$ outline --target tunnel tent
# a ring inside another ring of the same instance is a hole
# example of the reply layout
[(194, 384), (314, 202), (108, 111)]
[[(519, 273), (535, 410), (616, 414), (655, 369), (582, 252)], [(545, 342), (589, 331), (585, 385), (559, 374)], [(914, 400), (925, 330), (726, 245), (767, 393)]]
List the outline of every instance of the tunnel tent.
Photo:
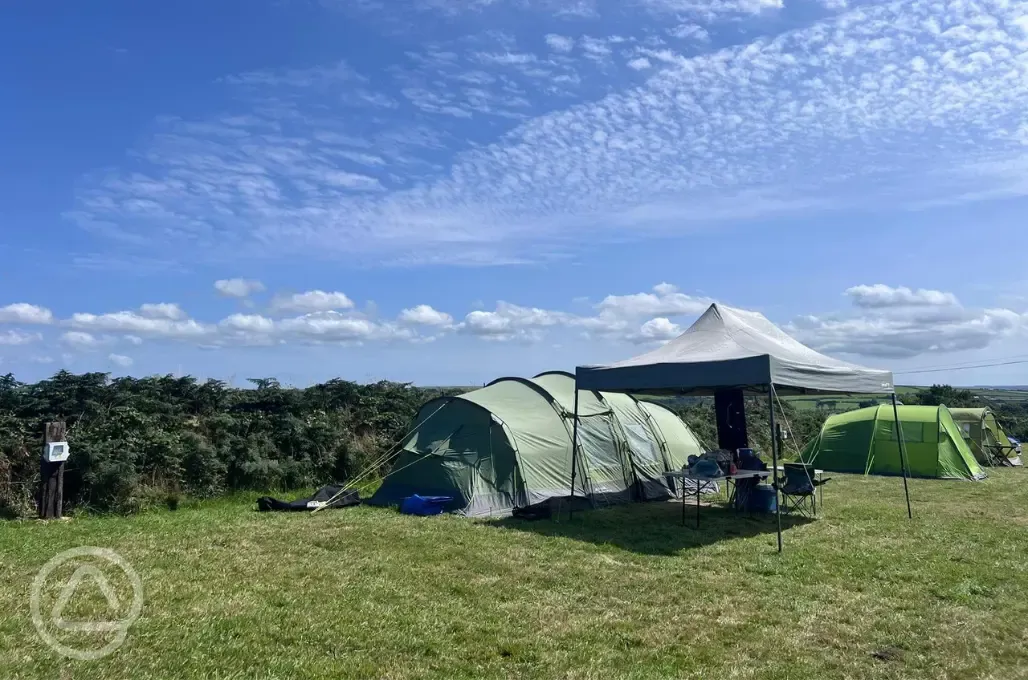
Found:
[[(903, 475), (893, 409), (887, 406), (875, 406), (832, 416), (827, 419), (818, 436), (807, 445), (801, 454), (802, 461), (827, 471), (880, 475)], [(909, 473), (913, 477), (978, 480), (986, 476), (961, 434), (960, 430), (945, 406), (904, 406), (898, 407)]]
[[(624, 454), (623, 447), (618, 444), (624, 440), (614, 413), (608, 404), (595, 392), (582, 392), (579, 396), (579, 408), (582, 414), (579, 445), (583, 459), (579, 464), (578, 475), (590, 482), (590, 494), (593, 500), (608, 503), (631, 501), (634, 478), (630, 460)], [(539, 374), (531, 381), (553, 396), (560, 408), (558, 413), (568, 428), (568, 415), (572, 412), (574, 401), (574, 381), (565, 374), (557, 372)], [(566, 469), (570, 470), (570, 457)], [(570, 450), (570, 436), (567, 444)], [(570, 494), (570, 480), (567, 494)]]
[(707, 449), (696, 436), (674, 412), (662, 405), (647, 401), (639, 402), (653, 420), (667, 446), (666, 456), (670, 459), (670, 469), (679, 470), (687, 466), (689, 455), (698, 455)]
[[(647, 499), (666, 498), (670, 483), (663, 472), (683, 469), (689, 455), (698, 455), (705, 450), (692, 432), (672, 411), (660, 405), (641, 401), (628, 393), (599, 393), (583, 390), (579, 394), (579, 415), (582, 419), (579, 429), (579, 454), (593, 455), (594, 459), (584, 470), (580, 465), (578, 473), (593, 483), (592, 495), (604, 493), (603, 488), (596, 489), (597, 480), (604, 484), (605, 476), (596, 477), (596, 469), (606, 458), (615, 455), (625, 471), (625, 489), (629, 488), (633, 479), (641, 485), (640, 490)], [(553, 394), (564, 410), (562, 414), (569, 429), (573, 428), (575, 376), (565, 372), (549, 372), (538, 375), (531, 380)], [(608, 438), (606, 426), (591, 435), (585, 433), (598, 428), (586, 421), (596, 416), (582, 416), (594, 412), (602, 413), (610, 423), (613, 439)], [(628, 449), (629, 456), (617, 454), (615, 444)]]
[[(469, 516), (501, 516), (545, 502), (549, 498), (570, 496), (571, 438), (574, 398), (574, 377), (565, 373), (544, 373), (532, 379), (503, 378), (470, 393), (431, 400), (422, 406), (390, 472), (369, 502), (373, 505), (397, 505), (411, 495), (449, 496), (454, 499), (445, 509)], [(578, 477), (585, 480), (586, 496), (594, 505), (665, 498), (675, 493), (663, 476), (666, 470), (680, 469), (688, 455), (702, 453), (701, 446), (685, 425), (672, 412), (655, 405), (648, 405), (624, 394), (611, 395), (584, 391), (579, 393), (579, 436)]]
[(1016, 457), (1016, 448), (1005, 433), (992, 410), (988, 408), (954, 408), (949, 411), (979, 463), (986, 465), (1012, 465), (1011, 458)]

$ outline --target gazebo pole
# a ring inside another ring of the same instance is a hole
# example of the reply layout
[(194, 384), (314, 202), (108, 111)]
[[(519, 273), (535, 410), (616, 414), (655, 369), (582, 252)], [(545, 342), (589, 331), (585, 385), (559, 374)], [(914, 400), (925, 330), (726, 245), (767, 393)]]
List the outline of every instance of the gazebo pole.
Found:
[(897, 400), (895, 392), (892, 393), (892, 402), (894, 413), (894, 421), (901, 458), (902, 471), (904, 488), (908, 513), (908, 518), (912, 519), (912, 511), (910, 501), (907, 477), (908, 477), (908, 467), (904, 440), (898, 410)]
[(770, 415), (771, 443), (773, 463), (772, 466), (772, 478), (774, 482), (773, 486), (776, 494), (776, 510), (777, 530), (778, 552), (781, 553), (783, 546), (782, 538), (781, 509), (780, 497), (778, 491), (778, 456), (777, 441), (775, 429), (774, 396), (774, 385), (769, 383), (768, 388)]
[(571, 490), (569, 504), (569, 520), (573, 519), (573, 513), (577, 465), (577, 440), (579, 420), (579, 393), (576, 376), (575, 384), (574, 403), (574, 415), (572, 445), (572, 449), (571, 464), (572, 468), (571, 473)]

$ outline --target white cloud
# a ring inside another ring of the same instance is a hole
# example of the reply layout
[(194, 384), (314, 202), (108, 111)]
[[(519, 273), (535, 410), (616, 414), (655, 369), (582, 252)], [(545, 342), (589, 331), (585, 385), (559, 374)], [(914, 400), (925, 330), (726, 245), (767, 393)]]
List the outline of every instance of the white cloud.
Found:
[(327, 66), (302, 69), (274, 70), (259, 70), (226, 77), (222, 81), (234, 85), (254, 87), (281, 86), (296, 88), (320, 87), (342, 82), (349, 82), (363, 80), (347, 63), (341, 61)]
[(495, 340), (538, 340), (540, 330), (563, 324), (570, 324), (576, 322), (576, 316), (567, 313), (537, 308), (526, 307), (500, 301), (494, 311), (474, 311), (468, 314), (458, 328), (459, 332)]
[(390, 324), (376, 323), (365, 319), (350, 317), (333, 311), (316, 313), (280, 321), (276, 325), (278, 330), (285, 335), (310, 340), (325, 342), (355, 342), (375, 340), (409, 340), (417, 337), (410, 330), (399, 328)]
[(335, 311), (320, 311), (293, 317), (274, 319), (254, 314), (233, 314), (218, 323), (219, 334), (210, 341), (219, 346), (244, 345), (266, 345), (283, 344), (292, 342), (353, 344), (368, 341), (418, 341), (424, 339), (409, 329)]
[(654, 287), (655, 293), (640, 293), (629, 295), (609, 295), (597, 306), (602, 315), (607, 315), (617, 318), (638, 318), (668, 316), (697, 315), (703, 312), (711, 304), (711, 300), (691, 296), (678, 292), (676, 287), (665, 283)]
[(274, 311), (305, 312), (314, 312), (352, 309), (354, 305), (353, 301), (342, 292), (327, 292), (318, 290), (283, 296), (277, 296), (272, 302), (271, 307)]
[(53, 322), (53, 314), (49, 309), (25, 303), (15, 303), (0, 308), (0, 323), (14, 323), (44, 325), (49, 324)]
[(547, 34), (545, 39), (548, 46), (554, 51), (562, 53), (567, 53), (572, 51), (576, 42), (573, 38), (556, 34)]
[[(1009, 159), (1028, 104), (1028, 79), (1023, 77), (1024, 32), (1016, 24), (1025, 12), (1018, 3), (946, 1), (857, 3), (848, 12), (802, 23), (762, 26), (755, 37), (722, 49), (710, 48), (690, 26), (782, 6), (769, 0), (644, 0), (665, 25), (692, 38), (677, 51), (633, 35), (641, 48), (630, 53), (662, 68), (637, 85), (604, 83), (606, 95), (552, 102), (568, 89), (565, 83), (601, 66), (546, 48), (546, 59), (520, 50), (508, 40), (439, 48), (431, 72), (403, 70), (381, 90), (418, 89), (414, 103), (430, 122), (416, 129), (408, 117), (380, 119), (331, 103), (353, 75), (337, 70), (249, 75), (235, 80), (255, 99), (230, 120), (218, 115), (202, 121), (161, 120), (157, 134), (117, 171), (84, 179), (70, 217), (86, 228), (127, 245), (166, 247), (192, 258), (221, 254), (336, 258), (345, 262), (393, 260), (418, 253), (417, 263), (486, 250), (521, 260), (588, 242), (680, 234), (697, 224), (784, 212), (823, 210), (853, 203), (908, 203), (951, 195), (951, 188), (919, 181), (925, 168), (960, 166), (991, 155)], [(384, 188), (368, 193), (332, 173), (355, 173), (341, 153), (374, 153), (384, 164), (361, 174)], [(511, 117), (470, 137), (464, 119), (487, 109)], [(611, 47), (610, 38), (591, 38), (594, 57)], [(479, 52), (494, 68), (485, 69), (471, 62)], [(918, 190), (879, 192), (906, 182)], [(762, 192), (763, 202), (738, 200), (751, 192)], [(490, 82), (456, 86), (458, 77)], [(464, 87), (481, 89), (475, 105)], [(527, 87), (530, 71), (539, 85)]]
[(480, 61), (485, 63), (505, 66), (531, 64), (538, 61), (538, 57), (534, 54), (528, 53), (502, 52), (504, 53), (486, 53), (484, 52), (477, 55)]
[(418, 325), (442, 327), (448, 327), (452, 325), (454, 320), (452, 316), (446, 313), (436, 310), (430, 306), (422, 304), (414, 307), (402, 310), (399, 316), (399, 320), (404, 323)]
[(643, 5), (656, 12), (682, 14), (689, 15), (699, 20), (710, 22), (715, 21), (726, 15), (740, 15), (755, 14), (766, 11), (783, 9), (785, 0), (639, 0)]
[(877, 284), (856, 286), (846, 291), (857, 310), (856, 314), (844, 313), (826, 316), (802, 316), (785, 328), (799, 339), (817, 350), (831, 354), (849, 354), (870, 357), (907, 358), (923, 354), (981, 350), (996, 342), (1024, 331), (1028, 326), (1028, 317), (1007, 309), (965, 309), (954, 294), (935, 290), (894, 287)]
[(107, 357), (109, 361), (116, 366), (123, 368), (127, 368), (132, 366), (134, 362), (132, 358), (124, 355), (115, 354), (111, 354)]
[(559, 0), (558, 2), (552, 3), (554, 11), (558, 17), (578, 18), (583, 19), (595, 18), (599, 16), (596, 6), (596, 0)]
[(846, 295), (850, 296), (858, 307), (871, 308), (908, 307), (961, 306), (955, 295), (935, 290), (920, 289), (915, 290), (905, 287), (898, 287), (894, 288), (883, 284), (853, 286), (846, 291)]
[[(534, 341), (541, 339), (544, 331), (556, 329), (580, 329), (590, 336), (605, 339), (623, 339), (633, 342), (651, 342), (672, 337), (682, 330), (666, 316), (694, 316), (706, 310), (711, 301), (682, 294), (673, 284), (663, 283), (654, 287), (655, 293), (642, 293), (627, 295), (610, 295), (594, 307), (597, 313), (590, 317), (563, 311), (521, 306), (499, 301), (494, 311), (477, 310), (468, 314), (456, 328), (462, 333), (494, 340), (511, 340)], [(647, 317), (651, 318), (641, 326), (635, 325)]]
[(74, 349), (81, 350), (89, 350), (99, 348), (104, 342), (88, 332), (72, 331), (62, 334), (60, 339), (61, 343)]
[(579, 41), (586, 58), (602, 63), (609, 59), (612, 53), (612, 49), (606, 40), (589, 36), (583, 36)]
[(668, 30), (668, 34), (676, 38), (683, 40), (689, 40), (699, 42), (706, 42), (710, 40), (709, 32), (700, 25), (689, 23), (685, 23)]
[(658, 317), (648, 321), (641, 326), (637, 335), (632, 340), (638, 343), (661, 342), (665, 342), (681, 335), (683, 329), (678, 325), (663, 317)]
[(849, 354), (867, 357), (906, 358), (924, 354), (983, 349), (1023, 328), (1024, 320), (1018, 315), (1008, 310), (982, 310), (967, 315), (964, 319), (929, 323), (888, 316), (872, 316), (855, 318), (827, 319), (808, 317), (798, 321), (789, 328), (799, 339), (815, 349), (830, 354)]
[(648, 58), (643, 57), (639, 57), (628, 62), (628, 66), (633, 69), (638, 71), (645, 70), (651, 68), (652, 65)]
[(328, 170), (322, 176), (320, 181), (329, 186), (362, 191), (378, 191), (384, 189), (378, 179), (364, 175), (349, 172), (334, 170)]
[(37, 333), (27, 333), (16, 329), (4, 332), (0, 332), (0, 345), (13, 346), (27, 345), (41, 340), (42, 336)]
[(265, 290), (264, 284), (257, 280), (238, 278), (219, 280), (215, 282), (214, 287), (222, 296), (242, 299)]
[(149, 318), (131, 311), (118, 312), (98, 315), (87, 313), (75, 313), (66, 323), (73, 328), (90, 331), (124, 333), (171, 339), (197, 339), (211, 334), (214, 328), (191, 319), (173, 320), (162, 318)]
[[(571, 307), (584, 313), (498, 302), (492, 310), (474, 309), (457, 324), (451, 315), (424, 304), (402, 309), (394, 321), (380, 321), (373, 305), (365, 309), (322, 309), (283, 317), (249, 313), (232, 314), (213, 324), (186, 318), (160, 318), (177, 315), (167, 308), (148, 309), (152, 316), (130, 311), (102, 314), (77, 313), (61, 324), (71, 329), (59, 337), (59, 343), (70, 350), (88, 351), (123, 343), (141, 343), (144, 338), (209, 347), (272, 346), (294, 344), (329, 344), (350, 345), (397, 342), (426, 343), (445, 337), (451, 331), (491, 341), (539, 342), (550, 335), (555, 341), (581, 334), (601, 342), (648, 344), (667, 341), (679, 335), (690, 319), (705, 310), (710, 300), (681, 292), (675, 285), (664, 282), (653, 287), (652, 292), (608, 296), (590, 308), (588, 300), (580, 300)], [(904, 358), (924, 354), (980, 350), (1006, 338), (1028, 336), (1028, 315), (1005, 308), (972, 309), (963, 307), (951, 292), (879, 285), (855, 286), (846, 293), (854, 306), (848, 311), (796, 318), (785, 330), (807, 344), (825, 353), (877, 357)], [(307, 310), (341, 302), (334, 294), (314, 291), (320, 295), (302, 299), (298, 306)], [(0, 334), (0, 345), (25, 344), (43, 339), (16, 329)]]
[(275, 322), (271, 319), (258, 315), (233, 314), (219, 322), (219, 326), (224, 329), (246, 333), (265, 335), (273, 333), (275, 329)]
[(173, 321), (186, 319), (188, 316), (177, 303), (148, 303), (142, 305), (139, 311), (140, 315), (149, 318), (174, 320)]

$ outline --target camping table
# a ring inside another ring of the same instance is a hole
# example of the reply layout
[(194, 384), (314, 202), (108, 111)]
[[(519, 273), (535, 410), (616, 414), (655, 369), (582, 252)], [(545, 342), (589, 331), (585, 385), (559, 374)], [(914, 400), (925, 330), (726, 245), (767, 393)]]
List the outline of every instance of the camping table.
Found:
[[(819, 486), (817, 490), (818, 496), (818, 502), (823, 510), (823, 486)], [(820, 469), (814, 469), (813, 471), (814, 475), (819, 482), (821, 480), (824, 473), (824, 471)], [(784, 465), (781, 464), (775, 469), (779, 472), (784, 472)]]
[[(665, 476), (670, 478), (687, 479), (696, 482), (696, 527), (699, 528), (700, 518), (700, 496), (704, 483), (722, 481), (734, 483), (744, 479), (768, 479), (772, 473), (768, 470), (740, 470), (733, 474), (712, 477), (693, 475), (689, 470), (665, 472)], [(682, 497), (682, 525), (685, 526), (686, 502), (686, 494), (683, 488)]]

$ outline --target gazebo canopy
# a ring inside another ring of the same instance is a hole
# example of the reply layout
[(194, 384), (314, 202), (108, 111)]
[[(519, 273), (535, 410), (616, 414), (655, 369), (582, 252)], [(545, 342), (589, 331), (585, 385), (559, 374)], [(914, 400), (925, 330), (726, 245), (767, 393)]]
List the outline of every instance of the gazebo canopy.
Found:
[(711, 394), (718, 389), (740, 388), (762, 391), (771, 383), (779, 393), (814, 393), (895, 394), (892, 372), (859, 366), (824, 355), (798, 342), (759, 313), (713, 304), (693, 325), (680, 336), (659, 348), (636, 357), (608, 365), (577, 367), (576, 376), (579, 389), (663, 393)]

